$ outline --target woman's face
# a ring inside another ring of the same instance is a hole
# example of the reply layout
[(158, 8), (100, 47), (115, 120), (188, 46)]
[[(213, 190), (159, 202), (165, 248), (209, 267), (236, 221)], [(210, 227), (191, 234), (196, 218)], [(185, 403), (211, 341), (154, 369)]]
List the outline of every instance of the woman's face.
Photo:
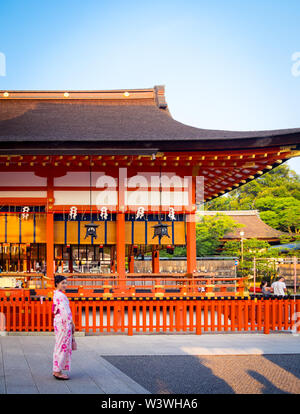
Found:
[(66, 279), (62, 281), (57, 285), (57, 289), (61, 291), (65, 291), (67, 286), (67, 281)]

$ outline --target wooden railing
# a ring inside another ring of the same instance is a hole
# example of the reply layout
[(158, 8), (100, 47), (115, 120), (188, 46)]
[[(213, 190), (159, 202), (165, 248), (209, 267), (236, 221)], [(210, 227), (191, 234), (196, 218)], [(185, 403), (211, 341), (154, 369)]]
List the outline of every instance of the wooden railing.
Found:
[[(84, 277), (68, 279), (67, 294), (71, 297), (91, 297), (108, 297), (131, 296), (129, 297), (152, 296), (158, 297), (167, 296), (230, 296), (234, 295), (245, 296), (245, 278), (215, 278), (195, 276), (193, 277), (179, 277), (175, 275), (172, 277), (165, 277), (164, 275), (146, 276), (130, 276), (122, 279), (117, 277), (102, 277), (88, 278)], [(28, 296), (29, 289), (17, 289), (9, 288), (7, 289), (0, 289), (0, 297), (5, 296)], [(34, 289), (35, 295), (52, 296), (54, 288), (38, 287)]]
[[(199, 334), (207, 332), (262, 332), (266, 334), (277, 331), (291, 331), (300, 332), (300, 298), (268, 299), (235, 298), (222, 299), (206, 298), (191, 299), (191, 298), (169, 300), (165, 298), (124, 298), (120, 300), (97, 298), (84, 299), (76, 298), (70, 299), (70, 305), (77, 330), (88, 333), (123, 332), (128, 334), (152, 332), (187, 332)], [(0, 330), (9, 332), (13, 331), (20, 332), (48, 332), (53, 330), (52, 302), (50, 298), (31, 300), (27, 298), (2, 298), (0, 300)]]
[(232, 296), (233, 294), (244, 295), (244, 288), (245, 278), (213, 278), (196, 276), (194, 277), (179, 277), (175, 275), (172, 277), (167, 277), (161, 274), (154, 277), (152, 276), (131, 276), (123, 279), (110, 277), (102, 278), (73, 278), (68, 281), (68, 291), (71, 296), (111, 296), (126, 296), (137, 297), (146, 295), (159, 297), (162, 296), (185, 296), (189, 295), (212, 296)]

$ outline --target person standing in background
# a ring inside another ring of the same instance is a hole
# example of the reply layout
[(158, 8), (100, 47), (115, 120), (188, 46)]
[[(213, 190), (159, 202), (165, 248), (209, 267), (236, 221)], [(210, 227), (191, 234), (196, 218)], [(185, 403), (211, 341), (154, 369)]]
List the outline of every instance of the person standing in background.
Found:
[(260, 287), (262, 292), (262, 294), (264, 298), (268, 298), (272, 296), (271, 289), (272, 288), (268, 287), (268, 282), (263, 280), (261, 283)]
[(279, 277), (278, 280), (271, 285), (272, 291), (273, 289), (274, 296), (280, 297), (284, 297), (287, 290), (284, 277)]

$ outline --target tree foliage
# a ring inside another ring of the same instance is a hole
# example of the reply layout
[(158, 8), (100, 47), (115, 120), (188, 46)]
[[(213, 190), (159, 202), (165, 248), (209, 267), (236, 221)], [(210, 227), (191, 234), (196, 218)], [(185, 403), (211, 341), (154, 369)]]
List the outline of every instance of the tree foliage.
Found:
[(200, 216), (200, 220), (196, 226), (196, 240), (197, 256), (203, 257), (204, 256), (210, 256), (218, 254), (218, 249), (221, 244), (220, 239), (222, 239), (227, 232), (230, 232), (239, 227), (243, 227), (243, 225), (237, 223), (230, 217), (223, 214), (219, 213), (214, 216)]
[(260, 177), (206, 204), (206, 210), (250, 210), (255, 209), (259, 211), (261, 219), (267, 224), (273, 228), (292, 234), (300, 234), (300, 177), (286, 165), (282, 164)]
[(242, 254), (242, 245), (241, 241), (228, 241), (224, 244), (224, 248), (221, 255), (228, 256), (234, 256), (238, 257), (240, 262), (238, 268), (238, 276), (245, 276), (253, 274), (253, 261), (254, 257), (258, 260), (256, 264), (256, 270), (258, 275), (264, 275), (264, 279), (271, 280), (276, 274), (276, 270), (274, 266), (274, 261), (259, 260), (265, 258), (274, 258), (280, 256), (279, 250), (272, 248), (269, 243), (265, 241), (253, 238), (243, 240), (243, 257)]
[[(230, 232), (237, 228), (244, 226), (236, 222), (228, 216), (220, 213), (214, 216), (204, 216), (199, 213), (199, 220), (196, 224), (196, 252), (198, 257), (211, 256), (218, 255), (219, 253), (218, 249), (221, 244), (220, 239), (222, 239), (226, 232)], [(174, 256), (186, 256), (186, 246), (176, 246), (174, 250)], [(160, 254), (161, 257), (173, 257), (170, 255), (163, 249)]]

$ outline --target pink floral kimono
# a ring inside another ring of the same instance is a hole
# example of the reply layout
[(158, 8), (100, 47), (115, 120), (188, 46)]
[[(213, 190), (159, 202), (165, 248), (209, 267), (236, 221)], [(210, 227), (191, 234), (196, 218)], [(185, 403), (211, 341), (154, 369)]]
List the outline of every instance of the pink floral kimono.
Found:
[(55, 335), (55, 346), (53, 356), (53, 372), (60, 372), (61, 370), (65, 370), (69, 371), (71, 367), (72, 343), (72, 314), (69, 305), (69, 301), (66, 295), (62, 292), (58, 290), (55, 290), (53, 298), (54, 327)]

